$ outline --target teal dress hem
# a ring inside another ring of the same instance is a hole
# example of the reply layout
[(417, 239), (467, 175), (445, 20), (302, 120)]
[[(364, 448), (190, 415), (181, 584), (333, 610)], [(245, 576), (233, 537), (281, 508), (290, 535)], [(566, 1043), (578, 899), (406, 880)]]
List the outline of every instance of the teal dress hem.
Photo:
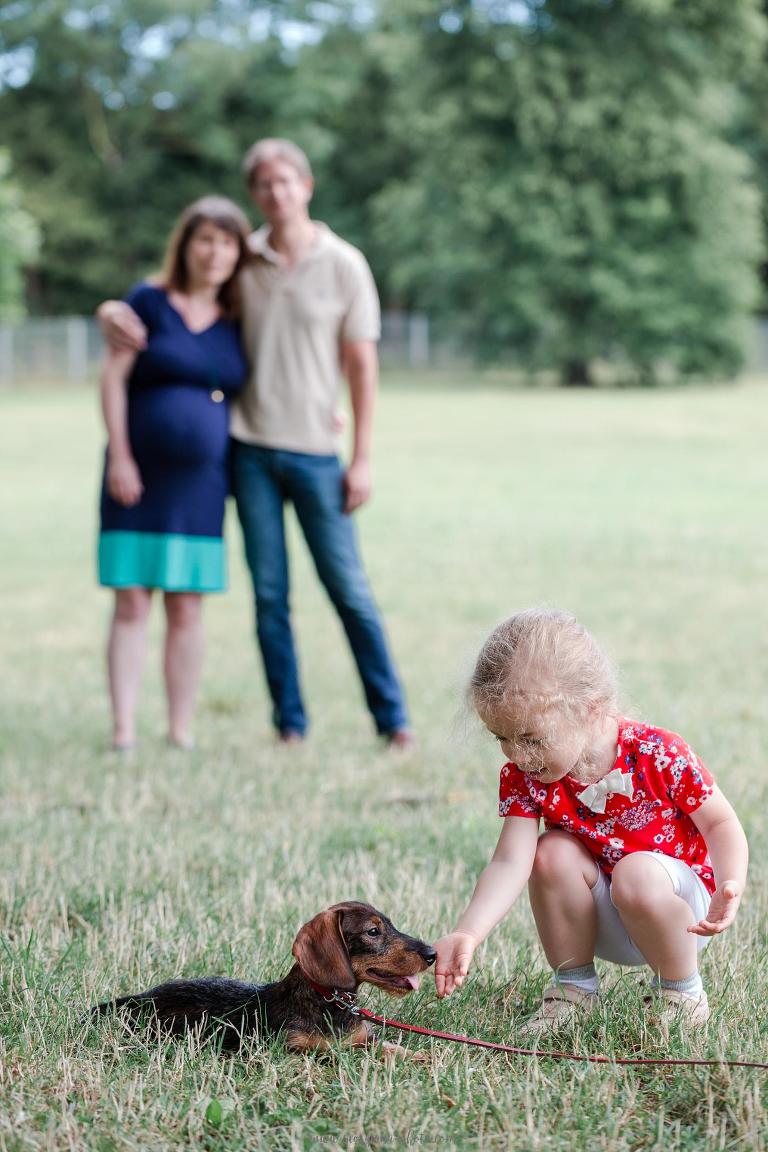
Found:
[(98, 557), (99, 581), (101, 585), (115, 588), (142, 587), (173, 592), (211, 593), (225, 591), (227, 586), (226, 550), (222, 538), (174, 534), (119, 531), (104, 531), (99, 536)]

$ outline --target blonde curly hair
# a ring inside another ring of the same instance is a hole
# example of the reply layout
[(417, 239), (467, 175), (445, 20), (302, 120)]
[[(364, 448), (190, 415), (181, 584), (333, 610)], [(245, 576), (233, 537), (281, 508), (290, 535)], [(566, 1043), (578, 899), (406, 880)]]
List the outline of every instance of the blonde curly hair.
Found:
[(522, 717), (557, 709), (574, 722), (584, 721), (591, 714), (608, 715), (618, 710), (618, 678), (610, 660), (589, 632), (570, 614), (561, 610), (535, 608), (518, 612), (497, 626), (485, 642), (478, 656), (467, 690), (469, 701), (480, 715), (504, 709)]

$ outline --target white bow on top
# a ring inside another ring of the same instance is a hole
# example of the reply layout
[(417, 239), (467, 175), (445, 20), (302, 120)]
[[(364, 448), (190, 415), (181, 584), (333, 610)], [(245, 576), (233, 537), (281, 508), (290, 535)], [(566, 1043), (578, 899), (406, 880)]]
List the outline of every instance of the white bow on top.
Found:
[(620, 768), (615, 768), (604, 777), (577, 794), (577, 799), (590, 808), (593, 812), (601, 814), (605, 812), (607, 797), (611, 795), (623, 795), (632, 800), (634, 787), (631, 774), (622, 772)]

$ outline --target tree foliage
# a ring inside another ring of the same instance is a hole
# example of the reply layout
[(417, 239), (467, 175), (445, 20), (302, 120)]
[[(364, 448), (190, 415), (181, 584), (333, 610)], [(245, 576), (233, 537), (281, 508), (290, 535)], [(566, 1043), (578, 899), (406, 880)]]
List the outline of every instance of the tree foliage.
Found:
[(403, 292), (445, 317), (482, 356), (491, 359), (514, 349), (533, 365), (558, 366), (573, 382), (586, 380), (590, 362), (609, 358), (647, 380), (663, 365), (678, 372), (731, 371), (740, 360), (746, 318), (755, 298), (754, 267), (760, 253), (759, 206), (746, 157), (728, 138), (739, 97), (728, 77), (753, 62), (762, 38), (761, 17), (751, 0), (722, 7), (708, 2), (549, 0), (532, 6), (528, 23), (494, 22), (469, 3), (451, 6), (449, 23), (426, 2), (412, 21), (409, 99), (401, 92), (393, 125), (415, 159), (406, 177), (389, 183), (376, 200), (377, 231), (393, 245), (393, 278)]
[(44, 263), (40, 278), (41, 306), (56, 311), (90, 310), (96, 301), (156, 266), (171, 222), (187, 202), (214, 189), (243, 200), (240, 164), (243, 151), (256, 136), (276, 130), (276, 113), (292, 84), (292, 69), (284, 59), (282, 40), (269, 33), (257, 41), (244, 32), (254, 13), (250, 5), (185, 3), (183, 17), (173, 0), (105, 0), (101, 4), (78, 7), (63, 0), (13, 5), (24, 13), (0, 26), (7, 54), (28, 48), (33, 58), (28, 82), (2, 92), (0, 110), (8, 127), (7, 140), (27, 187), (30, 208), (41, 224), (44, 237)]
[(33, 263), (37, 253), (39, 237), (37, 226), (31, 216), (22, 206), (20, 189), (11, 177), (10, 160), (6, 153), (0, 151), (0, 322), (17, 319), (24, 311), (24, 269)]
[(759, 90), (734, 81), (749, 76), (763, 52), (765, 21), (757, 0), (516, 0), (381, 0), (373, 14), (351, 0), (315, 5), (297, 0), (106, 0), (86, 7), (67, 0), (21, 0), (0, 10), (0, 61), (6, 64), (0, 107), (11, 152), (45, 239), (38, 306), (63, 311), (86, 309), (157, 264), (160, 246), (181, 206), (211, 189), (244, 201), (239, 162), (249, 142), (264, 134), (290, 135), (308, 150), (318, 174), (315, 213), (367, 251), (386, 302), (427, 309), (482, 359), (513, 357), (534, 367), (556, 367), (573, 382), (589, 379), (590, 364), (606, 360), (647, 381), (667, 372), (727, 372), (738, 364), (746, 321), (755, 302), (755, 267), (761, 255), (760, 206), (749, 154), (747, 100)]

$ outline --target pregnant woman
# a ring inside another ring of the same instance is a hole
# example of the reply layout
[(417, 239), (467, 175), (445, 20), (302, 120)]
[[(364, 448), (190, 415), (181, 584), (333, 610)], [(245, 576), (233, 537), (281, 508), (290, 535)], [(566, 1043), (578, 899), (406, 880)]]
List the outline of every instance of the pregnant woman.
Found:
[(144, 350), (108, 349), (101, 376), (102, 405), (108, 438), (102, 494), (99, 548), (99, 582), (116, 590), (107, 654), (113, 720), (112, 743), (116, 750), (128, 749), (135, 743), (135, 714), (145, 655), (148, 617), (153, 589), (163, 591), (166, 619), (164, 670), (168, 709), (168, 740), (176, 746), (192, 746), (191, 724), (202, 659), (202, 594), (226, 588), (226, 561), (222, 532), (227, 489), (229, 398), (241, 388), (248, 370), (240, 344), (238, 274), (247, 259), (248, 220), (234, 202), (211, 196), (193, 203), (183, 214), (169, 242), (161, 280), (139, 284), (126, 298), (147, 329)]

